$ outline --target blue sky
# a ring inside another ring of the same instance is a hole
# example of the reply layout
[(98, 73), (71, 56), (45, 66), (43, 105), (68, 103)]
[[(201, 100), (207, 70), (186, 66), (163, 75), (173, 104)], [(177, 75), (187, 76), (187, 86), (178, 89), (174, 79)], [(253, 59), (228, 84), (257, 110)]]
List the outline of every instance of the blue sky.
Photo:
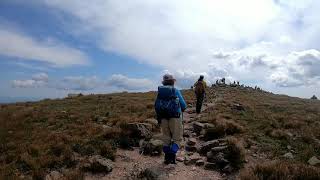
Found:
[(320, 3), (315, 0), (300, 1), (292, 0), (244, 0), (240, 1), (194, 0), (147, 0), (125, 1), (111, 0), (107, 1), (99, 0), (90, 1), (38, 0), (23, 1), (15, 0), (1, 0), (0, 5), (0, 69), (1, 97), (16, 97), (49, 98), (62, 97), (71, 92), (96, 93), (105, 93), (119, 91), (141, 91), (154, 90), (161, 80), (161, 76), (167, 72), (172, 74), (177, 78), (178, 88), (189, 87), (203, 73), (209, 83), (225, 76), (229, 82), (235, 80), (248, 85), (257, 85), (269, 91), (307, 98), (315, 94), (319, 97), (320, 77), (320, 34), (320, 15), (318, 11)]

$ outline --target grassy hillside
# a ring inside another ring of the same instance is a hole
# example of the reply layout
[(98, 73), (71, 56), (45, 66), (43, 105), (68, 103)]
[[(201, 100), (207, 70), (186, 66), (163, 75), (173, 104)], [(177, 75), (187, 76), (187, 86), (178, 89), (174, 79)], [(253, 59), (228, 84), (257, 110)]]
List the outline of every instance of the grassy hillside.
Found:
[[(271, 158), (278, 157), (286, 153), (291, 149), (295, 155), (294, 161), (307, 162), (309, 158), (315, 155), (320, 155), (320, 101), (296, 98), (283, 95), (277, 95), (257, 90), (241, 88), (226, 88), (218, 87), (211, 90), (217, 98), (216, 106), (214, 106), (203, 120), (214, 121), (230, 121), (240, 124), (244, 129), (241, 135), (244, 139), (247, 147), (255, 143), (260, 153), (266, 153), (267, 157)], [(208, 98), (213, 99), (212, 95)], [(239, 105), (241, 110), (237, 109)]]
[[(51, 169), (70, 169), (68, 177), (77, 179), (82, 174), (73, 168), (79, 163), (74, 156), (74, 151), (81, 156), (99, 154), (110, 159), (114, 159), (114, 153), (119, 142), (126, 132), (121, 131), (121, 125), (131, 122), (142, 122), (155, 116), (153, 107), (156, 92), (146, 93), (122, 93), (103, 95), (91, 95), (55, 100), (45, 100), (33, 103), (20, 103), (0, 106), (0, 177), (14, 177), (18, 176), (38, 178), (42, 178)], [(250, 156), (257, 157), (252, 159), (252, 165), (259, 161), (259, 157), (265, 160), (273, 160), (288, 161), (292, 163), (306, 164), (310, 157), (320, 155), (320, 101), (302, 99), (268, 93), (251, 89), (226, 87), (215, 87), (209, 89), (206, 102), (214, 102), (216, 106), (210, 107), (197, 121), (209, 122), (223, 126), (224, 133), (239, 139), (246, 148), (247, 158), (251, 164)], [(188, 103), (194, 103), (193, 92), (189, 90), (183, 92)], [(295, 157), (289, 160), (282, 158), (284, 154), (291, 151)]]

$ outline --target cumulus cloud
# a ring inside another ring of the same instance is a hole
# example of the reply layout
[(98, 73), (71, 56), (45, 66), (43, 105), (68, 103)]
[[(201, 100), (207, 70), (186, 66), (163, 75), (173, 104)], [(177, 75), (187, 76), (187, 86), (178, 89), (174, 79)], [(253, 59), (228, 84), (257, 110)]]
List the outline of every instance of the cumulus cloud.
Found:
[[(229, 49), (234, 48), (239, 48), (237, 44), (253, 42), (260, 38), (264, 34), (264, 30), (272, 20), (274, 20), (279, 12), (277, 7), (272, 1), (264, 0), (258, 2), (254, 0), (232, 1), (233, 0), (220, 1), (204, 0), (200, 2), (197, 0), (178, 0), (174, 1), (170, 0), (142, 0), (121, 2), (116, 0), (87, 2), (55, 0), (44, 2), (49, 6), (66, 12), (80, 20), (80, 24), (74, 24), (74, 27), (83, 27), (80, 33), (78, 29), (72, 28), (76, 34), (87, 34), (91, 33), (95, 36), (94, 40), (100, 48), (107, 51), (111, 51), (131, 56), (142, 62), (161, 66), (167, 69), (173, 69), (179, 66), (186, 68), (192, 67), (195, 71), (204, 70), (206, 65), (211, 61), (212, 56), (211, 51), (220, 49), (221, 47)], [(202, 62), (199, 66), (198, 62)]]
[(230, 76), (228, 70), (217, 66), (214, 64), (210, 64), (208, 65), (208, 69), (207, 71), (199, 72), (192, 71), (191, 69), (187, 70), (177, 70), (175, 71), (165, 70), (161, 73), (164, 74), (171, 74), (174, 76), (177, 81), (176, 83), (178, 87), (183, 88), (189, 88), (197, 81), (201, 74), (202, 75), (203, 75), (208, 85), (215, 83), (215, 81), (220, 79), (222, 78), (226, 78), (227, 82), (231, 82), (234, 78)]
[[(299, 1), (289, 0), (243, 0), (239, 1), (229, 0), (204, 0), (200, 2), (196, 0), (143, 0), (127, 1), (112, 0), (106, 1), (102, 0), (86, 1), (68, 0), (47, 0), (43, 1), (33, 0), (33, 2), (43, 3), (49, 7), (62, 12), (78, 20), (65, 23), (67, 31), (79, 37), (86, 37), (106, 52), (113, 52), (130, 56), (138, 61), (158, 66), (175, 74), (182, 87), (188, 87), (197, 79), (200, 74), (204, 74), (209, 82), (214, 82), (217, 78), (226, 77), (230, 80), (237, 80), (251, 82), (261, 82), (266, 84), (270, 81), (281, 87), (307, 86), (317, 81), (319, 70), (316, 53), (310, 53), (308, 49), (319, 50), (320, 30), (320, 17), (319, 13), (320, 1), (314, 0)], [(114, 76), (115, 80), (131, 82), (122, 77)], [(120, 83), (119, 87), (127, 87)], [(302, 52), (309, 52), (304, 56)]]
[(320, 52), (316, 50), (313, 49), (304, 51), (297, 52), (293, 52), (281, 60), (281, 64), (277, 67), (274, 68), (274, 72), (271, 74), (270, 79), (279, 86), (284, 87), (291, 87), (302, 86), (302, 85), (306, 86), (315, 85), (319, 83), (320, 77)]
[(70, 76), (66, 77), (54, 84), (53, 87), (60, 90), (74, 90), (85, 91), (92, 90), (100, 86), (101, 86), (101, 81), (95, 76), (90, 77), (76, 76)]
[(107, 86), (111, 86), (126, 90), (149, 90), (154, 89), (155, 85), (154, 84), (151, 80), (143, 78), (130, 78), (121, 74), (115, 74), (111, 76), (107, 82)]
[(47, 74), (45, 73), (37, 73), (39, 74), (34, 74), (32, 77), (32, 79), (22, 80), (13, 80), (12, 83), (12, 87), (17, 88), (34, 88), (46, 86), (48, 82), (49, 78)]
[(45, 41), (37, 40), (32, 37), (14, 30), (10, 29), (6, 29), (0, 25), (0, 55), (3, 55), (11, 57), (15, 57), (20, 58), (24, 60), (30, 60), (47, 63), (52, 66), (59, 67), (65, 67), (75, 65), (87, 65), (89, 62), (88, 57), (84, 53), (77, 49), (68, 46), (56, 40), (52, 39), (49, 41), (43, 40)]

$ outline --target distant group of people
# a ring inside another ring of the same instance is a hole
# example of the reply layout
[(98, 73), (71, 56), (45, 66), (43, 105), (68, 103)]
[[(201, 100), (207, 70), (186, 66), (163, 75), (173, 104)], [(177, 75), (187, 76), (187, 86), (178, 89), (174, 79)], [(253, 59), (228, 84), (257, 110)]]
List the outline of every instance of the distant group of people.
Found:
[[(169, 74), (165, 74), (163, 77), (162, 86), (158, 86), (158, 92), (157, 97), (155, 103), (155, 108), (157, 116), (158, 123), (160, 124), (162, 132), (164, 145), (163, 147), (163, 151), (165, 155), (164, 160), (165, 164), (176, 164), (176, 154), (180, 148), (183, 137), (183, 113), (186, 109), (187, 105), (180, 91), (174, 87), (176, 80), (173, 76)], [(206, 94), (207, 83), (204, 81), (204, 77), (205, 76), (201, 75), (194, 85), (193, 87), (197, 101), (196, 104), (196, 112), (198, 115), (201, 111), (202, 104)]]

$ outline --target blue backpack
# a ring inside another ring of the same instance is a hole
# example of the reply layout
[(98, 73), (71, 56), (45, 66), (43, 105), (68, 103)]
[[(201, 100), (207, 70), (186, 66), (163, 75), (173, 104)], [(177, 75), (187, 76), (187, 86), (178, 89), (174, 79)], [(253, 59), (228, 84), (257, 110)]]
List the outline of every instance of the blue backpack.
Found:
[(179, 118), (181, 114), (180, 108), (181, 110), (179, 99), (176, 94), (176, 90), (174, 87), (166, 86), (159, 86), (158, 89), (158, 95), (155, 104), (155, 110), (157, 115), (157, 119), (166, 118), (166, 119), (173, 118)]

